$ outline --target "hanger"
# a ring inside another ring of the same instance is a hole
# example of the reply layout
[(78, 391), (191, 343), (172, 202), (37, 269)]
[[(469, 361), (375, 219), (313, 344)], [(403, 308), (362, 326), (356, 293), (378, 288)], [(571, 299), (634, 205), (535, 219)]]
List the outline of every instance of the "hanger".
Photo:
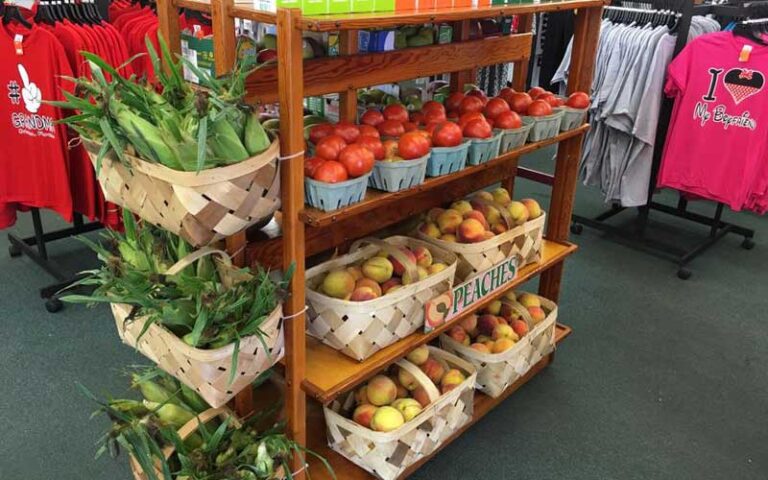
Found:
[(56, 19), (51, 12), (50, 5), (48, 0), (41, 0), (38, 5), (37, 13), (34, 18), (35, 23), (43, 23), (48, 25), (52, 25), (56, 23)]
[(752, 40), (761, 45), (768, 45), (761, 35), (761, 33), (765, 33), (765, 27), (768, 22), (768, 18), (760, 18), (756, 19), (749, 19), (738, 22), (736, 26), (732, 31), (734, 35), (740, 36)]
[(18, 7), (13, 1), (6, 0), (4, 7), (2, 24), (6, 25), (13, 21), (17, 22), (30, 30), (32, 28), (32, 24), (25, 19)]

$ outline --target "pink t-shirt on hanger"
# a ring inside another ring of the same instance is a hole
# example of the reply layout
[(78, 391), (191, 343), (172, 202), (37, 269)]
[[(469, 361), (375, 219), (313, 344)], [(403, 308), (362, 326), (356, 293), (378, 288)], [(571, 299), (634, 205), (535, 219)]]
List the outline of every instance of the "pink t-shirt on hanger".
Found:
[(757, 177), (765, 172), (766, 146), (768, 140), (768, 47), (729, 32), (717, 32), (699, 37), (688, 45), (670, 64), (665, 92), (676, 99), (658, 181), (659, 187), (669, 187), (726, 203), (734, 210), (741, 210), (749, 199), (751, 188), (759, 183)]

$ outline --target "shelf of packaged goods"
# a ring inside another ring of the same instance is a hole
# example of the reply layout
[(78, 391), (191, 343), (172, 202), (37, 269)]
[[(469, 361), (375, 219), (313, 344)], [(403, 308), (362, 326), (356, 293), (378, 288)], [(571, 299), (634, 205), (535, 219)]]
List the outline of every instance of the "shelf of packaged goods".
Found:
[(307, 337), (306, 373), (303, 385), (306, 392), (322, 403), (328, 403), (341, 393), (347, 391), (401, 358), (418, 346), (434, 339), (465, 316), (477, 311), (507, 291), (518, 286), (544, 271), (558, 264), (577, 249), (576, 245), (545, 240), (542, 253), (542, 259), (539, 263), (530, 264), (520, 269), (516, 278), (495, 295), (491, 295), (476, 303), (464, 311), (462, 315), (429, 333), (417, 332), (381, 350), (362, 362), (357, 361), (322, 343), (311, 337)]
[[(352, 480), (369, 480), (375, 478), (353, 463), (329, 448), (327, 443), (324, 418), (321, 403), (309, 401), (308, 405), (307, 432), (307, 447), (327, 459), (334, 470), (337, 479)], [(475, 392), (474, 413), (472, 421), (456, 432), (437, 450), (410, 467), (400, 478), (405, 478), (412, 474), (425, 463), (439, 453), (444, 447), (457, 438), (517, 390), (549, 365), (553, 361), (553, 356), (547, 356), (533, 366), (529, 372), (514, 383), (499, 398), (492, 398), (480, 392)], [(313, 480), (328, 480), (332, 478), (317, 458), (309, 457), (309, 470)], [(556, 330), (555, 337), (556, 344), (560, 342), (572, 332), (571, 328), (558, 323)]]
[[(510, 168), (515, 168), (517, 159), (521, 156), (584, 133), (589, 127), (585, 124), (573, 130), (568, 131), (546, 140), (527, 144), (499, 156), (481, 165), (467, 167), (459, 172), (439, 177), (427, 178), (423, 184), (403, 191), (390, 193), (369, 188), (363, 201), (338, 210), (327, 212), (309, 207), (303, 210), (300, 217), (306, 224), (315, 227), (325, 227), (339, 221), (359, 215), (363, 215), (375, 209), (387, 209), (406, 213), (404, 217), (435, 206), (444, 201), (442, 197), (436, 202), (432, 192), (439, 190), (454, 192), (455, 199), (497, 182), (501, 178), (509, 177)], [(432, 204), (424, 209), (424, 201), (429, 202), (431, 198)]]
[(317, 16), (303, 16), (299, 22), (299, 28), (303, 30), (318, 31), (329, 31), (388, 28), (402, 25), (447, 22), (475, 19), (495, 18), (505, 16), (599, 7), (608, 3), (602, 0), (568, 0), (570, 1), (535, 2), (498, 6), (431, 8), (390, 12), (336, 14)]
[(178, 8), (185, 8), (190, 10), (202, 12), (210, 14), (212, 10), (212, 8), (210, 0), (174, 0), (173, 4)]

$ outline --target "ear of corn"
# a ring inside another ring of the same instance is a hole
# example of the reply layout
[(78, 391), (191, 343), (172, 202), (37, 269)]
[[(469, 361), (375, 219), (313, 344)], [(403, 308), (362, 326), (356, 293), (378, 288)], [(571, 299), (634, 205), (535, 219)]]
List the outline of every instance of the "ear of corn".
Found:
[(220, 118), (214, 121), (209, 121), (208, 129), (210, 133), (208, 144), (210, 145), (214, 155), (224, 164), (231, 164), (240, 162), (249, 157), (248, 152), (242, 143), (237, 133), (226, 119)]
[(256, 155), (261, 153), (267, 149), (271, 143), (268, 135), (261, 123), (258, 113), (253, 112), (248, 115), (245, 126), (244, 141), (246, 149), (250, 155)]

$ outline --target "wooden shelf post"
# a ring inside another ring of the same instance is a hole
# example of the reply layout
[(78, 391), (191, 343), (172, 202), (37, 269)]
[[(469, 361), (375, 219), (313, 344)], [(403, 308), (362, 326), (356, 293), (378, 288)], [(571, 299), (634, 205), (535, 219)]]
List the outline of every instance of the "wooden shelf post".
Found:
[[(296, 266), (290, 286), (290, 295), (284, 304), (286, 353), (285, 360), (286, 384), (286, 414), (288, 435), (302, 445), (306, 445), (306, 400), (302, 385), (305, 374), (306, 342), (305, 337), (305, 236), (304, 225), (298, 215), (304, 207), (304, 174), (303, 165), (305, 144), (303, 134), (303, 99), (304, 95), (302, 45), (302, 35), (296, 25), (301, 16), (300, 9), (279, 9), (277, 14), (278, 70), (278, 90), (280, 106), (281, 176), (281, 191), (283, 246), (283, 270), (287, 270), (292, 265)], [(294, 471), (298, 472), (303, 466), (297, 456), (294, 460)], [(303, 471), (293, 477), (301, 480), (305, 478)]]
[(234, 7), (234, 0), (212, 0), (212, 27), (214, 42), (214, 52), (215, 72), (218, 77), (229, 73), (234, 65), (236, 56), (236, 44), (235, 21), (234, 17), (230, 16), (231, 9)]
[[(181, 45), (179, 19), (178, 9), (176, 7), (173, 0), (157, 0), (156, 5), (160, 32), (165, 39), (172, 54), (180, 55), (181, 51)], [(165, 64), (163, 66), (167, 73), (169, 71), (169, 66)]]
[[(355, 122), (357, 118), (357, 89), (348, 89), (339, 93), (340, 99), (339, 117), (341, 121)], [(358, 30), (344, 30), (339, 33), (339, 45), (340, 55), (357, 55), (359, 47), (358, 40)]]

